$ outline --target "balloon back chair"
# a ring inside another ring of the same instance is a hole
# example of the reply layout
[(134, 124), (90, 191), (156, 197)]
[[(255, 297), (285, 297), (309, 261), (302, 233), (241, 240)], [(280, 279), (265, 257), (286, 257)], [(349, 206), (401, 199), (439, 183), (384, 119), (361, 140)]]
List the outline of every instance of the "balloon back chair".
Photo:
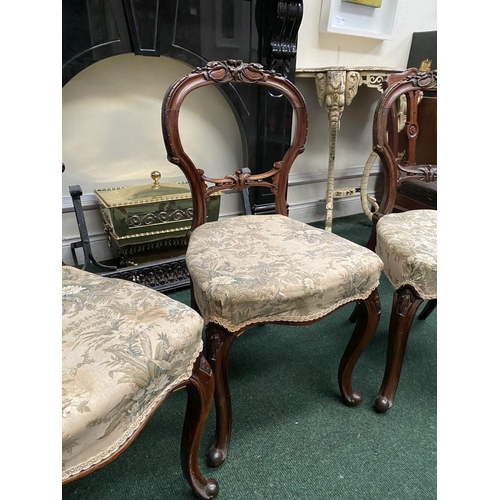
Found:
[(62, 483), (66, 484), (100, 469), (119, 456), (132, 442), (165, 399), (171, 392), (185, 386), (188, 398), (181, 441), (181, 464), (184, 475), (196, 496), (202, 499), (216, 498), (219, 489), (217, 481), (203, 478), (198, 465), (198, 454), (200, 441), (213, 398), (214, 380), (210, 365), (201, 354), (203, 321), (199, 314), (187, 306), (142, 285), (116, 278), (107, 278), (69, 266), (62, 266)]
[[(375, 403), (377, 409), (383, 413), (392, 407), (400, 376), (405, 352), (412, 324), (419, 307), (425, 300), (429, 301), (418, 318), (425, 319), (436, 306), (437, 302), (437, 209), (417, 209), (393, 213), (396, 200), (401, 186), (415, 180), (426, 183), (435, 182), (437, 178), (437, 164), (418, 164), (415, 155), (417, 139), (422, 126), (418, 119), (420, 102), (424, 94), (437, 97), (437, 71), (421, 72), (412, 68), (401, 78), (396, 75), (384, 91), (375, 110), (373, 125), (373, 149), (380, 157), (383, 170), (383, 191), (381, 201), (372, 219), (373, 223), (369, 246), (374, 249), (384, 262), (384, 272), (395, 289), (389, 328), (389, 341), (384, 379)], [(397, 105), (403, 101), (405, 105), (404, 119), (405, 155), (399, 155), (395, 130)]]
[[(374, 252), (329, 232), (311, 226), (288, 217), (286, 198), (288, 176), (296, 156), (303, 152), (307, 133), (307, 112), (305, 100), (295, 85), (280, 74), (265, 70), (258, 64), (229, 60), (209, 62), (204, 68), (197, 68), (174, 83), (166, 92), (162, 108), (163, 134), (169, 161), (179, 166), (189, 182), (192, 193), (194, 216), (186, 256), (186, 264), (190, 274), (193, 304), (205, 320), (207, 357), (214, 371), (215, 383), (216, 430), (213, 444), (208, 454), (208, 464), (219, 466), (227, 456), (232, 426), (232, 415), (228, 368), (228, 358), (233, 341), (250, 327), (269, 323), (293, 325), (302, 325), (318, 321), (346, 303), (360, 303), (360, 312), (353, 334), (340, 362), (338, 377), (343, 402), (353, 406), (361, 402), (361, 395), (353, 391), (351, 381), (353, 366), (379, 324), (380, 306), (377, 288), (383, 264)], [(293, 106), (295, 119), (291, 143), (283, 158), (278, 158), (266, 173), (252, 174), (240, 167), (219, 178), (208, 177), (202, 168), (197, 168), (184, 149), (179, 132), (179, 116), (181, 105), (188, 94), (199, 87), (224, 84), (266, 86), (272, 94), (285, 96)], [(274, 193), (276, 213), (231, 217), (206, 223), (206, 201), (213, 192), (226, 189), (247, 189), (256, 186), (267, 187)]]

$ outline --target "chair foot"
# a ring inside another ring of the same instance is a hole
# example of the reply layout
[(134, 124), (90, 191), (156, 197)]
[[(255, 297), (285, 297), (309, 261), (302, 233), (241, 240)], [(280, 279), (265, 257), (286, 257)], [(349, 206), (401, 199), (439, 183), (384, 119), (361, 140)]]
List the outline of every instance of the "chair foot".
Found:
[(215, 376), (215, 398), (216, 420), (216, 430), (212, 446), (207, 455), (207, 462), (209, 466), (216, 467), (220, 466), (227, 457), (230, 441), (232, 426), (232, 412), (231, 397), (228, 378), (228, 361), (230, 349), (235, 338), (233, 334), (221, 326), (211, 323), (207, 325), (206, 334), (207, 352), (208, 358)]
[(387, 397), (379, 395), (376, 400), (375, 403), (375, 407), (378, 412), (383, 413), (387, 412), (392, 406), (393, 402), (393, 401), (388, 399)]
[(203, 490), (197, 493), (197, 496), (202, 499), (212, 499), (216, 497), (218, 495), (219, 491), (219, 486), (216, 480), (211, 478), (207, 480), (207, 484), (204, 486)]
[(221, 465), (225, 459), (226, 457), (224, 451), (224, 450), (216, 448), (215, 446), (212, 446), (209, 451), (207, 455), (207, 462), (209, 466), (213, 467), (217, 467)]
[(351, 407), (358, 406), (363, 400), (362, 395), (352, 390), (352, 374), (357, 361), (375, 333), (379, 323), (381, 309), (378, 291), (376, 288), (368, 298), (358, 303), (356, 309), (357, 322), (353, 333), (340, 362), (338, 373), (338, 381), (342, 397), (344, 404)]
[(376, 409), (380, 412), (386, 412), (392, 407), (399, 382), (401, 372), (409, 335), (414, 318), (419, 307), (423, 301), (411, 286), (405, 285), (395, 291), (393, 298), (393, 302), (389, 327), (387, 356), (383, 381), (375, 402)]
[(361, 404), (363, 400), (363, 399), (360, 393), (356, 392), (351, 392), (353, 393), (343, 395), (343, 401), (345, 405), (351, 407), (355, 407)]

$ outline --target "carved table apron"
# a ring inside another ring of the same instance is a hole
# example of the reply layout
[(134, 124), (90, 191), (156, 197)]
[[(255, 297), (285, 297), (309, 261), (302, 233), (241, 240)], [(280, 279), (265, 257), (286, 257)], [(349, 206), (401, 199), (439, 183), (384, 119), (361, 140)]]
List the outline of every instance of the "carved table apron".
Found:
[(334, 184), (334, 168), (337, 133), (340, 128), (340, 120), (345, 107), (350, 105), (358, 90), (359, 86), (364, 85), (382, 91), (382, 84), (385, 77), (390, 74), (404, 71), (400, 69), (373, 67), (333, 67), (302, 69), (296, 68), (296, 77), (315, 77), (317, 94), (320, 106), (325, 106), (328, 115), (329, 137), (329, 156), (326, 201), (325, 231), (332, 231), (333, 209), (333, 201), (335, 196), (345, 196), (353, 194), (357, 191), (358, 187), (335, 189)]

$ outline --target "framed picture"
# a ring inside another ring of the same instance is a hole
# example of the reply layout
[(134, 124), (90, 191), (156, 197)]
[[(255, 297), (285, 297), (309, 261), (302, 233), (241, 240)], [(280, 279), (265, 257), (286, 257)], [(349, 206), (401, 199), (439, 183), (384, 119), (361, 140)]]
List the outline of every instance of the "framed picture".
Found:
[(398, 0), (323, 0), (322, 5), (320, 19), (320, 32), (336, 33), (383, 40), (388, 40), (392, 38), (392, 32), (397, 9)]
[(343, 2), (354, 3), (368, 6), (372, 7), (377, 8), (381, 7), (382, 1), (383, 0), (342, 0)]

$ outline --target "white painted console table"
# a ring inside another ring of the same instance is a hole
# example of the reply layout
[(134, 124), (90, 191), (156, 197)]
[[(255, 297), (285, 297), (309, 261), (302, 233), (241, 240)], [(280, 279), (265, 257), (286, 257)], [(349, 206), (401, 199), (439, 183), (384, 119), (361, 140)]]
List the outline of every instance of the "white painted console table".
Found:
[(357, 191), (358, 187), (335, 189), (334, 184), (334, 168), (337, 133), (340, 128), (340, 122), (345, 106), (350, 105), (358, 90), (359, 86), (363, 85), (382, 91), (382, 84), (385, 77), (390, 74), (405, 71), (402, 69), (371, 67), (333, 67), (296, 69), (296, 77), (315, 77), (316, 90), (320, 106), (325, 106), (328, 115), (329, 129), (329, 155), (326, 202), (325, 230), (331, 231), (333, 216), (333, 201), (335, 196), (344, 196), (353, 194)]

